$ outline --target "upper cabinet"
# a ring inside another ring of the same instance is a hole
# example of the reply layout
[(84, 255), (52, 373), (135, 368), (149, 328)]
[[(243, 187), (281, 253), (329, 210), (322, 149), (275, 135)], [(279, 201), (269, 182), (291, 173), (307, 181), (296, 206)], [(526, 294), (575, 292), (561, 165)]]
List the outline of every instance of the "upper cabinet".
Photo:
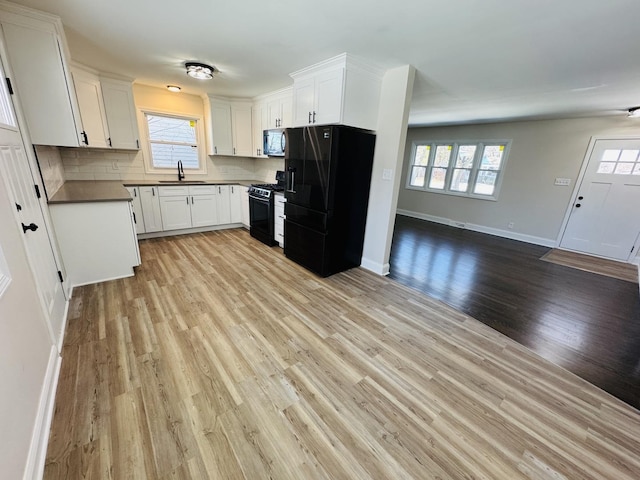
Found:
[(100, 81), (105, 112), (109, 132), (110, 144), (113, 148), (120, 149), (128, 149), (132, 150), (139, 149), (139, 134), (132, 88), (132, 82), (114, 79), (101, 76)]
[(252, 106), (250, 102), (205, 96), (205, 116), (207, 136), (208, 155), (244, 156), (248, 157), (253, 156), (252, 137)]
[(98, 148), (106, 148), (110, 146), (110, 141), (109, 130), (105, 113), (105, 106), (103, 101), (102, 90), (99, 77), (93, 73), (74, 67), (72, 71), (78, 105), (80, 112), (80, 117), (83, 128), (81, 133), (82, 139), (82, 143), (87, 146)]
[(81, 124), (67, 60), (68, 56), (62, 25), (59, 18), (37, 11), (3, 3), (0, 6), (0, 23), (9, 64), (6, 72), (15, 88), (28, 129), (31, 140), (34, 144), (77, 147), (80, 141)]
[(291, 86), (284, 89), (264, 95), (256, 98), (252, 108), (253, 148), (252, 156), (259, 157), (267, 157), (263, 153), (263, 131), (268, 129), (279, 128), (287, 128), (293, 126), (293, 92)]
[(333, 58), (291, 74), (294, 81), (293, 90), (293, 126), (303, 126), (317, 124), (342, 124), (372, 130), (377, 129), (378, 108), (381, 84), (381, 71), (345, 53)]

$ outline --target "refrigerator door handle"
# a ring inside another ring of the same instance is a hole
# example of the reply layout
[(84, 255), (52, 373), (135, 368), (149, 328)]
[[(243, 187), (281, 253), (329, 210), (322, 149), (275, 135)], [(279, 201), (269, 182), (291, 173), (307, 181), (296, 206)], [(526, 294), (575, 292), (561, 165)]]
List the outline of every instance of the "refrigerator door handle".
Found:
[(287, 192), (296, 193), (295, 190), (295, 175), (296, 169), (293, 167), (289, 167), (287, 170), (288, 175), (286, 189)]

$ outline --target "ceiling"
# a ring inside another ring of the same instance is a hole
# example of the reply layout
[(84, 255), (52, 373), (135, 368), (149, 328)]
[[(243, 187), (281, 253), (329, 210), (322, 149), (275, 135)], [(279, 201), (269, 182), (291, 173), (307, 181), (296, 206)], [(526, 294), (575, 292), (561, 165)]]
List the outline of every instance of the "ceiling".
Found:
[[(638, 39), (639, 0), (406, 0), (378, 2), (367, 0), (325, 0), (318, 2), (295, 0), (108, 0), (16, 0), (20, 4), (56, 14), (62, 18), (73, 60), (94, 68), (135, 78), (137, 83), (162, 87), (177, 83), (188, 93), (251, 97), (291, 85), (289, 73), (347, 51), (384, 69), (412, 63), (418, 69), (410, 110), (410, 125), (431, 125), (521, 119), (617, 114), (640, 103), (640, 43)], [(221, 72), (213, 81), (199, 81), (185, 76), (184, 61), (198, 61), (215, 65)]]

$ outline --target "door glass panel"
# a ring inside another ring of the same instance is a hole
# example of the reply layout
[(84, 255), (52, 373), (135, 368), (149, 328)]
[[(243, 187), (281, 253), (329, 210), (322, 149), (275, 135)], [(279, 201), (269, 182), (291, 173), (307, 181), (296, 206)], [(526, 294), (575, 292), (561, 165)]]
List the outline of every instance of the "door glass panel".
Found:
[(615, 162), (617, 161), (620, 154), (620, 150), (618, 149), (608, 149), (604, 151), (604, 152), (601, 159), (602, 162)]
[(416, 151), (414, 163), (415, 165), (426, 166), (428, 162), (430, 150), (430, 145), (420, 145), (416, 147)]
[(429, 188), (438, 189), (442, 189), (444, 188), (447, 169), (445, 168), (432, 168), (429, 184)]
[(639, 150), (623, 150), (619, 160), (621, 162), (635, 162), (638, 155)]
[(613, 173), (616, 165), (616, 163), (610, 162), (600, 162), (599, 166), (598, 167), (597, 173), (608, 174), (609, 174)]
[(413, 166), (412, 171), (410, 185), (413, 186), (418, 186), (423, 187), (425, 183), (425, 177), (426, 167), (418, 166)]
[(497, 172), (489, 171), (479, 171), (478, 176), (474, 190), (474, 194), (487, 195), (492, 195), (495, 189), (495, 185), (497, 178)]
[(485, 146), (484, 148), (480, 165), (480, 169), (493, 170), (499, 170), (502, 158), (504, 151), (504, 145), (496, 145), (492, 146)]
[(451, 186), (451, 190), (459, 192), (466, 192), (468, 188), (468, 184), (470, 173), (470, 169), (454, 169), (452, 177)]
[(618, 163), (617, 165), (614, 173), (620, 175), (620, 174), (624, 175), (628, 175), (631, 174), (633, 169), (634, 165), (633, 163)]

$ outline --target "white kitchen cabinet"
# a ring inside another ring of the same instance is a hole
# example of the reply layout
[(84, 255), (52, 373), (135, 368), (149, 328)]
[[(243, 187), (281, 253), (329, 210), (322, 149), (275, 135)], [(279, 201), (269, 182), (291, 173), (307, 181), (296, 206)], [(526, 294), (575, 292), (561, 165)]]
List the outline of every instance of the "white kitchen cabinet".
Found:
[(136, 233), (141, 234), (146, 232), (144, 222), (143, 212), (141, 199), (139, 191), (139, 187), (125, 187), (128, 191), (132, 198), (131, 206), (132, 206), (134, 220), (136, 227)]
[(150, 233), (163, 231), (162, 217), (161, 216), (160, 201), (158, 191), (158, 187), (152, 186), (141, 186), (137, 188), (141, 201), (143, 219), (146, 233)]
[(251, 103), (237, 102), (231, 104), (232, 127), (233, 149), (233, 155), (249, 157), (253, 156), (252, 127), (252, 120)]
[(16, 5), (4, 3), (0, 6), (0, 21), (8, 63), (5, 71), (18, 95), (32, 144), (77, 147), (80, 143), (81, 122), (71, 76), (67, 63), (68, 53), (62, 24), (59, 18), (48, 14), (23, 9)]
[(242, 223), (243, 216), (242, 209), (242, 197), (241, 191), (242, 187), (237, 185), (229, 185), (230, 192), (229, 196), (230, 210), (230, 223)]
[(240, 187), (241, 205), (241, 221), (244, 227), (248, 229), (250, 228), (250, 215), (249, 200), (249, 196), (248, 192), (250, 187), (243, 186)]
[(268, 122), (268, 128), (287, 128), (293, 126), (293, 91), (291, 88), (272, 96), (267, 100)]
[(269, 128), (269, 124), (267, 104), (263, 102), (259, 102), (254, 104), (252, 108), (252, 119), (253, 141), (253, 157), (262, 157), (267, 158), (263, 151), (263, 146), (264, 142), (263, 131)]
[(231, 223), (230, 186), (228, 185), (219, 185), (216, 187), (218, 190), (217, 206), (218, 220), (219, 224), (227, 224)]
[(230, 222), (220, 220), (218, 207), (219, 199), (219, 186), (211, 185), (205, 185), (185, 186), (175, 186), (159, 187), (160, 202), (164, 231), (210, 226)]
[(382, 73), (377, 69), (347, 54), (343, 54), (320, 63), (291, 74), (294, 80), (293, 91), (293, 126), (333, 124), (342, 124), (372, 130), (376, 130)]
[(284, 195), (280, 193), (276, 193), (274, 197), (274, 237), (277, 242), (281, 248), (284, 248), (284, 233), (285, 207), (286, 199)]
[(140, 264), (139, 249), (132, 218), (131, 204), (127, 201), (110, 201), (102, 202), (62, 203), (49, 205), (51, 216), (70, 285), (76, 286), (106, 281), (133, 275), (133, 267)]
[(109, 132), (110, 146), (117, 149), (139, 150), (139, 134), (132, 88), (132, 83), (128, 81), (124, 81), (104, 77), (100, 77), (100, 81), (104, 105), (105, 114)]
[(231, 103), (228, 101), (207, 97), (208, 103), (205, 114), (208, 121), (206, 128), (208, 135), (208, 155), (233, 155), (232, 119), (231, 118)]
[(252, 123), (251, 103), (243, 101), (232, 101), (228, 99), (207, 96), (205, 102), (205, 116), (209, 155), (246, 156), (253, 156)]
[(109, 147), (109, 129), (107, 124), (100, 80), (96, 74), (74, 67), (72, 71), (76, 94), (83, 130), (81, 134), (83, 138), (83, 144), (93, 148), (105, 148)]
[(189, 203), (189, 197), (185, 195), (186, 196), (170, 196), (160, 197), (160, 205), (163, 228), (164, 231), (191, 228), (191, 207)]

